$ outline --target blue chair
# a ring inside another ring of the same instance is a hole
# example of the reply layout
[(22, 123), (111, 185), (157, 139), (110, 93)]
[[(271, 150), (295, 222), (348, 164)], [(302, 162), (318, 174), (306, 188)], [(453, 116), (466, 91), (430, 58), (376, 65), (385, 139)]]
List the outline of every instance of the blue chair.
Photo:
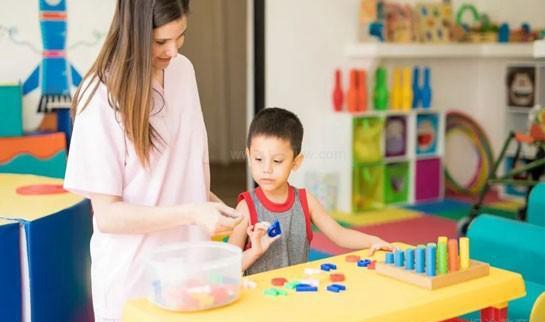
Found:
[[(490, 215), (480, 215), (475, 218), (470, 225), (467, 234), (470, 239), (470, 254), (474, 259), (490, 263), (492, 266), (520, 273), (524, 277), (527, 295), (523, 298), (510, 302), (508, 309), (508, 319), (525, 321), (529, 320), (531, 312), (534, 317), (543, 309), (543, 300), (545, 292), (545, 183), (540, 183), (534, 187), (529, 197), (528, 203), (527, 222), (517, 221)], [(541, 295), (541, 301), (537, 300)]]

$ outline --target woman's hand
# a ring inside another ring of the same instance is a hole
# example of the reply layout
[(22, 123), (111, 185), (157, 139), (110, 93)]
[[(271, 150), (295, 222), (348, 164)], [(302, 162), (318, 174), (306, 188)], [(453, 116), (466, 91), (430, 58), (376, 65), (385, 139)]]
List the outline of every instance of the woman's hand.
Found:
[(272, 238), (268, 236), (267, 231), (271, 224), (267, 222), (261, 222), (254, 225), (249, 225), (246, 231), (250, 239), (251, 244), (251, 248), (255, 255), (260, 256), (264, 254), (268, 249), (272, 243), (282, 236), (278, 235)]
[(242, 221), (242, 216), (233, 209), (223, 203), (215, 202), (208, 202), (200, 204), (194, 206), (194, 211), (196, 214), (195, 219), (196, 223), (205, 227), (212, 236), (229, 234), (233, 229), (237, 225)]

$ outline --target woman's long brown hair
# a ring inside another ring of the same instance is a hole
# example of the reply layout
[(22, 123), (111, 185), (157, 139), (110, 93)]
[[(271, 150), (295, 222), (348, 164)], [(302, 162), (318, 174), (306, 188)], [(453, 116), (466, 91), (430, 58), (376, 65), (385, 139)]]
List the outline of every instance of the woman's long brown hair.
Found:
[[(102, 81), (107, 87), (109, 105), (119, 114), (126, 136), (133, 144), (137, 155), (142, 165), (148, 167), (151, 149), (156, 148), (156, 141), (160, 137), (149, 121), (150, 113), (153, 107), (152, 94), (152, 53), (153, 29), (178, 19), (187, 14), (189, 9), (189, 0), (118, 0), (110, 29), (103, 45), (96, 60), (85, 76), (83, 81), (76, 91), (72, 103), (72, 112), (75, 118), (87, 106)], [(90, 93), (79, 112), (78, 107), (89, 89)]]

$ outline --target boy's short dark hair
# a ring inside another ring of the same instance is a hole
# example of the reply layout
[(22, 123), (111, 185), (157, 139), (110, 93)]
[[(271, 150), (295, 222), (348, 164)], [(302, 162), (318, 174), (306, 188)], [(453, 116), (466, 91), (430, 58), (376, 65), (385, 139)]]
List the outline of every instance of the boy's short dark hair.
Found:
[(289, 141), (295, 156), (299, 155), (301, 151), (303, 132), (304, 132), (302, 124), (297, 116), (293, 113), (281, 108), (274, 107), (261, 110), (255, 116), (250, 125), (247, 141), (247, 146), (249, 149), (253, 138), (260, 135), (280, 138)]

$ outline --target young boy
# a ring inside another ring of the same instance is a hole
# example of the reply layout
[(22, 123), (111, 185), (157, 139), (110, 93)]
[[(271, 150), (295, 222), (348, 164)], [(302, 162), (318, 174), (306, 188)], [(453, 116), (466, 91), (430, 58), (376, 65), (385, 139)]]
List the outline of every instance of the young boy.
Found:
[[(291, 112), (280, 108), (267, 108), (256, 115), (250, 126), (246, 152), (253, 178), (259, 187), (254, 190), (240, 194), (236, 210), (243, 215), (244, 219), (234, 230), (228, 242), (244, 249), (242, 268), (247, 274), (253, 274), (286, 266), (307, 262), (312, 236), (311, 223), (315, 224), (326, 236), (338, 246), (353, 249), (370, 248), (372, 254), (378, 249), (393, 250), (392, 246), (380, 238), (342, 227), (328, 215), (317, 199), (304, 189), (296, 189), (288, 183), (289, 173), (299, 168), (304, 156), (300, 154), (303, 135), (303, 127), (297, 116)], [(282, 233), (272, 238), (267, 235), (268, 222), (273, 222), (279, 220)]]

